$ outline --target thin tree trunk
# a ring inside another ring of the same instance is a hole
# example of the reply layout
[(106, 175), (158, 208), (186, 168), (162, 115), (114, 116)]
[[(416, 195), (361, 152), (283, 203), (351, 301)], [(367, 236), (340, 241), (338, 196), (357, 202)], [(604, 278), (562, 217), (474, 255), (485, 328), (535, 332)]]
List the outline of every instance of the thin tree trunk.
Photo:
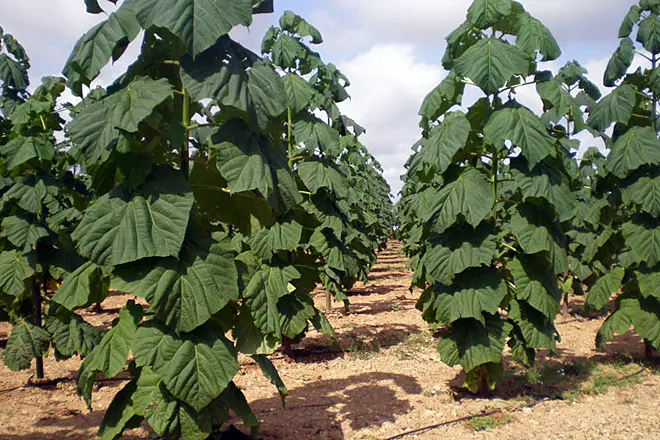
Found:
[[(36, 276), (33, 276), (32, 296), (33, 301), (34, 313), (34, 324), (38, 327), (42, 327), (42, 306), (41, 287), (38, 281)], [(36, 376), (38, 380), (44, 379), (44, 373), (43, 356), (36, 356)]]

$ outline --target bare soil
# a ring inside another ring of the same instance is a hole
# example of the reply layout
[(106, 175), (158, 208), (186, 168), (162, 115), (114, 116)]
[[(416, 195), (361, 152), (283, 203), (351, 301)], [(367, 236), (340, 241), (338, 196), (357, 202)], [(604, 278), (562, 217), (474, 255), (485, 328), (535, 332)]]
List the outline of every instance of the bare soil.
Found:
[[(286, 409), (282, 409), (278, 393), (248, 358), (240, 358), (244, 367), (236, 380), (262, 423), (261, 432), (264, 440), (287, 439), (338, 439), (389, 440), (400, 439), (641, 439), (660, 438), (660, 376), (656, 367), (643, 364), (643, 344), (633, 332), (619, 337), (602, 352), (594, 350), (595, 335), (605, 317), (584, 314), (580, 297), (571, 300), (571, 314), (559, 317), (557, 327), (562, 337), (557, 354), (541, 352), (535, 369), (527, 370), (507, 361), (505, 380), (493, 394), (481, 398), (461, 392), (462, 369), (444, 366), (435, 349), (436, 334), (423, 321), (415, 306), (419, 293), (408, 292), (411, 274), (396, 242), (380, 254), (368, 285), (358, 285), (351, 291), (351, 312), (345, 313), (339, 304), (328, 316), (338, 335), (338, 343), (312, 330), (303, 342), (294, 347), (293, 359), (277, 353), (272, 358), (289, 390)], [(31, 372), (14, 373), (0, 365), (0, 440), (92, 439), (107, 407), (124, 381), (106, 381), (96, 384), (91, 413), (76, 392), (76, 378), (80, 360), (57, 362), (50, 355), (44, 363), (49, 383), (40, 386), (32, 385)], [(108, 327), (129, 296), (113, 295), (103, 302), (103, 312), (85, 311), (85, 318), (95, 325)], [(143, 427), (127, 433), (125, 439), (155, 438)], [(10, 327), (0, 324), (0, 351), (6, 342)], [(318, 290), (315, 299), (319, 308), (325, 307), (325, 292)], [(240, 420), (231, 418), (230, 422), (241, 428)]]

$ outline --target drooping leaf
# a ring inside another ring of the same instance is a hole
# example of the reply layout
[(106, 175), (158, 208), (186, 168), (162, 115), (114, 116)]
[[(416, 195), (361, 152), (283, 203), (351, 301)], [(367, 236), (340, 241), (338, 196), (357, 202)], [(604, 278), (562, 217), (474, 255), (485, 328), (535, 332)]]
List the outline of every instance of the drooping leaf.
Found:
[(646, 164), (651, 165), (660, 164), (660, 142), (651, 127), (633, 127), (622, 136), (613, 144), (612, 149), (607, 159), (606, 168), (616, 176), (620, 178), (625, 178), (633, 171)]
[(349, 181), (336, 166), (328, 162), (318, 160), (304, 161), (298, 165), (298, 172), (301, 179), (307, 188), (314, 194), (318, 193), (321, 188), (326, 188), (333, 193), (340, 194), (348, 193)]
[(535, 59), (537, 50), (543, 56), (542, 61), (551, 61), (561, 57), (561, 51), (557, 42), (548, 28), (540, 21), (527, 13), (523, 13), (518, 20), (518, 34), (516, 40), (516, 45), (524, 52)]
[(2, 229), (0, 235), (7, 238), (13, 245), (25, 252), (32, 250), (40, 239), (49, 235), (49, 231), (40, 224), (36, 223), (36, 219), (29, 220), (24, 217), (12, 216), (3, 218), (1, 225)]
[(631, 248), (630, 257), (636, 264), (646, 264), (650, 269), (660, 263), (660, 226), (656, 221), (649, 221), (639, 222), (633, 221), (625, 223), (622, 227), (622, 232), (627, 245)]
[(34, 269), (28, 257), (16, 250), (0, 252), (0, 292), (19, 298), (25, 297), (29, 291), (28, 286), (28, 281), (34, 273)]
[(270, 228), (261, 230), (249, 240), (250, 245), (263, 259), (270, 259), (273, 255), (279, 251), (293, 251), (299, 246), (302, 236), (303, 229), (302, 225), (294, 220), (286, 222), (277, 223)]
[(467, 19), (472, 25), (480, 29), (485, 29), (493, 25), (512, 12), (512, 0), (475, 0), (468, 10)]
[(463, 113), (458, 112), (445, 115), (445, 118), (440, 126), (432, 131), (429, 139), (421, 142), (422, 150), (411, 160), (410, 169), (419, 174), (424, 173), (440, 174), (445, 172), (453, 160), (454, 155), (466, 145), (471, 131), (470, 123)]
[(637, 37), (637, 41), (641, 43), (647, 51), (653, 54), (660, 53), (660, 17), (655, 14), (650, 14), (640, 22)]
[(109, 281), (105, 276), (101, 268), (90, 261), (81, 266), (68, 276), (52, 300), (69, 310), (74, 310), (87, 307), (93, 304), (102, 302), (108, 294), (109, 285)]
[(78, 315), (60, 307), (55, 306), (51, 306), (48, 313), (47, 324), (46, 328), (52, 336), (52, 343), (57, 357), (67, 359), (77, 354), (83, 357), (87, 356), (101, 340), (102, 336), (101, 332)]
[(457, 75), (471, 79), (485, 94), (495, 94), (514, 75), (527, 75), (529, 71), (530, 61), (527, 55), (518, 48), (495, 38), (481, 40), (467, 50), (456, 60), (454, 68)]
[(297, 143), (303, 144), (308, 151), (313, 152), (318, 150), (326, 154), (337, 151), (340, 141), (340, 136), (339, 132), (316, 117), (312, 116), (306, 116), (294, 122), (294, 135)]
[(625, 270), (620, 267), (616, 267), (610, 272), (599, 278), (594, 285), (590, 288), (586, 303), (588, 305), (596, 310), (601, 310), (606, 305), (613, 294), (618, 292), (622, 285), (622, 282), (625, 275)]
[(616, 82), (624, 76), (629, 68), (632, 64), (634, 57), (634, 45), (631, 39), (627, 38), (623, 38), (620, 42), (619, 46), (609, 61), (605, 71), (603, 84), (607, 87), (611, 87), (616, 85)]
[(620, 28), (618, 36), (620, 38), (627, 38), (630, 36), (635, 25), (639, 19), (641, 14), (641, 9), (639, 5), (635, 4), (630, 8), (623, 21)]
[(622, 191), (623, 202), (629, 205), (634, 204), (639, 206), (641, 210), (655, 217), (660, 217), (660, 177), (651, 178), (649, 177), (642, 177), (631, 185), (623, 188)]
[(31, 360), (47, 353), (50, 346), (50, 336), (47, 331), (27, 321), (23, 321), (13, 327), (8, 339), (4, 355), (4, 363), (11, 371), (18, 371), (30, 368)]
[(157, 257), (178, 256), (184, 237), (193, 200), (190, 188), (181, 173), (166, 167), (159, 167), (137, 193), (132, 195), (120, 187), (111, 193), (101, 198), (88, 209), (81, 223), (72, 235), (78, 244), (83, 255), (101, 266), (110, 267), (132, 262), (149, 257)]
[(509, 263), (508, 268), (515, 282), (516, 288), (516, 298), (525, 301), (548, 318), (553, 319), (560, 311), (561, 292), (554, 274), (540, 263), (541, 257), (537, 256), (530, 257), (524, 256), (520, 256)]
[(219, 38), (229, 33), (232, 28), (237, 25), (249, 26), (252, 22), (252, 0), (138, 0), (136, 4), (136, 16), (142, 27), (149, 30), (153, 27), (166, 29), (181, 40), (189, 52), (195, 58), (215, 44)]
[(586, 122), (598, 131), (603, 131), (609, 127), (613, 122), (628, 124), (632, 115), (636, 100), (635, 95), (635, 88), (630, 84), (623, 84), (601, 99), (590, 111), (590, 116)]
[(419, 114), (429, 121), (433, 121), (448, 111), (452, 107), (461, 103), (465, 87), (465, 83), (453, 72), (450, 72), (444, 80), (432, 91), (426, 96), (420, 109)]
[(304, 109), (308, 107), (317, 92), (309, 83), (299, 76), (289, 73), (287, 73), (283, 78), (284, 86), (287, 97), (289, 107), (296, 113), (300, 112)]
[(11, 171), (23, 164), (35, 158), (41, 161), (52, 161), (55, 151), (54, 146), (50, 140), (42, 136), (28, 137), (19, 136), (0, 147), (0, 153), (7, 158), (7, 169)]

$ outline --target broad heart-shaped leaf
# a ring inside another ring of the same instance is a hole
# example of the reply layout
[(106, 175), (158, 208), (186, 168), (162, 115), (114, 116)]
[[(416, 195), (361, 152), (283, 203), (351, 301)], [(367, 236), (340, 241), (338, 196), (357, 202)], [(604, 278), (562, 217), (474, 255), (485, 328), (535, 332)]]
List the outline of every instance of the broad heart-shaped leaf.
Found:
[(622, 84), (600, 100), (595, 106), (591, 108), (589, 117), (587, 123), (595, 129), (599, 131), (604, 131), (614, 122), (622, 123), (627, 125), (632, 117), (636, 101), (635, 93), (636, 95), (635, 87), (630, 84)]
[(270, 228), (261, 230), (248, 241), (250, 245), (263, 259), (270, 259), (277, 251), (293, 251), (299, 246), (302, 236), (303, 226), (294, 220), (281, 223), (277, 223)]
[(29, 290), (28, 285), (28, 280), (34, 275), (34, 269), (31, 262), (27, 256), (16, 250), (0, 252), (0, 292), (13, 296), (17, 298), (21, 299), (27, 296)]
[(653, 54), (660, 53), (660, 17), (654, 13), (652, 13), (640, 22), (637, 37), (637, 41), (641, 43), (647, 51)]
[(64, 282), (52, 300), (70, 311), (87, 307), (92, 304), (101, 302), (108, 296), (109, 281), (104, 275), (102, 270), (99, 266), (89, 260), (64, 279)]
[(660, 300), (660, 271), (650, 271), (639, 272), (639, 271), (635, 273), (637, 277), (638, 285), (640, 293), (646, 298), (650, 297), (654, 297)]
[(318, 193), (321, 188), (326, 188), (332, 193), (340, 195), (347, 194), (349, 190), (349, 180), (339, 169), (336, 165), (324, 160), (315, 158), (317, 160), (312, 160), (303, 162), (298, 165), (298, 173), (305, 186), (314, 194)]
[(137, 331), (137, 327), (143, 316), (142, 308), (130, 300), (119, 312), (119, 316), (113, 323), (112, 329), (107, 332), (99, 343), (84, 360), (79, 370), (78, 389), (78, 394), (84, 397), (89, 407), (91, 408), (91, 394), (94, 381), (98, 372), (102, 372), (108, 379), (117, 375), (125, 366)]
[(137, 332), (133, 348), (137, 366), (148, 366), (161, 377), (164, 384), (173, 396), (189, 405), (198, 412), (207, 406), (222, 393), (239, 370), (236, 351), (220, 329), (210, 326), (204, 327), (190, 334), (168, 332), (159, 322), (152, 320), (141, 325)]
[[(272, 119), (276, 119), (287, 110), (287, 97), (282, 79), (270, 64), (239, 44), (227, 37), (219, 40), (215, 46), (194, 59), (186, 55), (181, 61), (181, 78), (184, 86), (194, 101), (213, 99), (222, 107), (229, 107), (244, 113), (251, 125), (264, 129)], [(163, 7), (159, 2), (159, 8)]]
[(52, 335), (52, 342), (56, 355), (60, 359), (67, 359), (77, 354), (83, 357), (87, 356), (100, 341), (103, 336), (100, 331), (88, 323), (78, 315), (71, 312), (63, 308), (53, 305), (49, 308), (46, 328)]
[(455, 105), (459, 105), (462, 101), (463, 94), (465, 87), (465, 83), (452, 71), (447, 76), (437, 87), (426, 96), (418, 113), (429, 121), (434, 121)]
[(50, 336), (47, 331), (27, 321), (23, 321), (13, 327), (8, 339), (4, 355), (4, 361), (6, 366), (13, 371), (18, 371), (30, 368), (32, 359), (47, 353), (50, 346)]
[(252, 22), (252, 0), (137, 0), (136, 7), (137, 19), (145, 30), (153, 27), (166, 29), (181, 40), (194, 58), (211, 47), (217, 42), (219, 38), (227, 34), (234, 26), (239, 25), (249, 26)]
[(150, 257), (178, 256), (185, 234), (193, 201), (191, 190), (182, 173), (164, 166), (159, 166), (151, 175), (145, 184), (134, 194), (130, 194), (125, 188), (119, 187), (101, 198), (88, 209), (83, 219), (72, 235), (79, 246), (82, 254), (97, 264), (108, 268)]
[(0, 80), (4, 86), (13, 88), (14, 90), (21, 91), (25, 90), (29, 84), (27, 68), (22, 64), (13, 59), (6, 54), (0, 52)]
[(590, 289), (587, 298), (586, 304), (596, 310), (601, 310), (604, 306), (608, 304), (610, 297), (615, 293), (617, 293), (622, 286), (622, 282), (625, 275), (625, 270), (620, 267), (616, 267), (610, 272), (600, 277)]
[(646, 264), (650, 269), (660, 263), (660, 226), (657, 219), (643, 221), (631, 221), (624, 224), (622, 228), (623, 235), (627, 245), (630, 249), (630, 259), (639, 265)]
[(244, 294), (246, 304), (250, 309), (256, 324), (263, 333), (267, 335), (272, 335), (277, 338), (281, 338), (281, 325), (280, 321), (281, 315), (277, 306), (280, 299), (289, 294), (296, 288), (290, 283), (301, 277), (300, 272), (292, 266), (287, 266), (283, 268), (267, 266), (265, 264), (252, 278), (246, 287)]
[(640, 18), (641, 10), (640, 6), (635, 4), (630, 8), (623, 21), (620, 27), (618, 38), (627, 38), (630, 36), (635, 25)]
[(576, 202), (575, 198), (564, 179), (563, 175), (554, 168), (541, 163), (539, 164), (530, 172), (526, 163), (515, 158), (511, 162), (511, 173), (514, 181), (513, 185), (521, 190), (524, 201), (533, 201), (536, 199), (544, 199), (554, 206), (555, 212), (560, 221), (563, 222), (571, 219), (575, 216)]
[(459, 215), (463, 215), (469, 224), (476, 228), (482, 220), (489, 215), (495, 201), (492, 195), (490, 184), (482, 173), (475, 169), (469, 168), (462, 173), (456, 180), (448, 184), (441, 190), (423, 215), (423, 220), (432, 222), (436, 233), (441, 233), (455, 223)]
[[(449, 286), (455, 277), (467, 269), (483, 266), (490, 266), (496, 251), (496, 237), (490, 234), (489, 228), (481, 227), (476, 230), (466, 228), (464, 233), (460, 234), (464, 240), (460, 247), (448, 247), (443, 244), (434, 246), (423, 255), (420, 266), (424, 268), (427, 283), (439, 283)], [(448, 241), (456, 242), (452, 234)]]
[(297, 113), (308, 107), (312, 99), (317, 93), (315, 89), (305, 80), (297, 75), (287, 73), (283, 78), (285, 92), (287, 97), (288, 105), (295, 113)]
[(554, 242), (548, 228), (539, 221), (540, 219), (538, 213), (532, 207), (525, 203), (518, 206), (516, 211), (512, 215), (510, 224), (512, 233), (516, 236), (518, 242), (525, 253), (529, 254), (533, 254), (545, 251), (550, 251), (554, 246)]
[(89, 105), (67, 125), (67, 129), (76, 148), (82, 152), (88, 165), (108, 158), (111, 150), (115, 147), (122, 131), (131, 133), (138, 131), (139, 124), (152, 114), (155, 108), (173, 95), (172, 88), (168, 80), (164, 78), (157, 80), (144, 77), (140, 77), (131, 82), (127, 87)]
[(14, 216), (3, 218), (1, 225), (2, 229), (0, 235), (7, 238), (13, 245), (25, 252), (31, 250), (38, 240), (49, 235), (49, 231), (39, 224), (22, 217)]
[(481, 40), (467, 50), (456, 60), (454, 68), (457, 75), (471, 79), (487, 96), (498, 92), (512, 76), (519, 75), (525, 76), (529, 73), (530, 63), (529, 57), (518, 48), (496, 38), (490, 38)]
[(554, 152), (554, 139), (548, 134), (545, 126), (539, 118), (527, 108), (520, 106), (504, 108), (493, 113), (484, 127), (484, 136), (498, 148), (506, 141), (511, 141), (513, 145), (521, 148), (523, 154), (529, 163), (530, 169)]
[(272, 144), (268, 137), (252, 132), (244, 122), (235, 119), (223, 125), (210, 139), (211, 147), (217, 154), (217, 166), (222, 175), (227, 181), (229, 190), (233, 193), (238, 193), (257, 190), (264, 196), (275, 209), (281, 212), (285, 212), (292, 209), (302, 201), (295, 182), (282, 151)]
[(486, 325), (486, 320), (489, 315), (496, 314), (502, 300), (507, 293), (505, 281), (495, 268), (488, 268), (472, 269), (459, 275), (451, 286), (439, 285), (429, 288), (420, 299), (417, 306), (422, 311), (426, 321), (447, 325), (451, 324), (461, 319), (472, 318)]
[(644, 165), (653, 165), (660, 164), (660, 141), (651, 127), (639, 127), (637, 126), (632, 128), (619, 138), (614, 143), (608, 156), (606, 166), (607, 170), (622, 179), (626, 177), (633, 171)]
[(93, 27), (78, 40), (64, 67), (63, 73), (67, 78), (67, 86), (78, 96), (82, 96), (82, 85), (89, 86), (111, 59), (115, 61), (121, 56), (131, 41), (136, 38), (141, 29), (135, 15), (135, 2), (128, 1), (122, 3), (119, 9), (109, 15), (107, 19)]
[(468, 10), (467, 19), (474, 27), (481, 29), (486, 29), (499, 21), (506, 16), (512, 13), (512, 0), (475, 0)]
[(189, 332), (203, 325), (231, 301), (237, 301), (239, 296), (238, 289), (238, 273), (234, 262), (235, 252), (228, 240), (212, 241), (190, 232), (184, 244), (179, 258), (151, 259), (119, 267), (115, 271), (116, 278), (112, 284), (113, 288), (145, 298), (158, 317), (169, 326), (179, 332)]
[(438, 344), (438, 350), (444, 363), (450, 366), (461, 365), (466, 371), (470, 371), (480, 365), (501, 362), (506, 339), (513, 328), (511, 324), (502, 320), (499, 316), (487, 315), (485, 326), (475, 320), (467, 319), (456, 321), (450, 326), (447, 334), (442, 336)]
[(555, 60), (561, 56), (561, 51), (557, 42), (548, 28), (540, 21), (526, 12), (519, 17), (518, 22), (516, 44), (520, 49), (531, 57), (535, 59), (537, 50), (543, 56), (542, 61), (550, 61)]
[(624, 203), (629, 205), (634, 204), (638, 205), (642, 211), (647, 213), (655, 217), (660, 217), (660, 175), (654, 178), (643, 177), (633, 183), (633, 184), (622, 189), (622, 196)]
[(11, 187), (3, 196), (3, 200), (14, 200), (18, 205), (22, 209), (33, 214), (41, 214), (43, 205), (43, 201), (48, 193), (48, 187), (45, 181), (41, 177), (34, 175), (27, 175), (22, 180)]
[[(635, 330), (640, 337), (650, 341), (653, 346), (656, 350), (660, 349), (660, 302), (655, 298), (643, 298), (635, 294), (624, 294), (618, 298), (618, 310), (613, 313), (604, 324), (599, 333), (597, 340), (599, 346), (602, 346), (605, 341), (611, 339), (616, 334), (623, 334), (627, 332), (631, 324), (634, 326)], [(614, 321), (610, 324), (610, 319)]]
[(628, 332), (632, 324), (630, 318), (620, 309), (614, 311), (605, 321), (599, 331), (596, 338), (596, 346), (601, 349), (605, 348), (605, 343), (613, 339), (616, 334), (624, 334)]
[(53, 143), (44, 136), (27, 137), (19, 136), (10, 141), (6, 144), (0, 147), (0, 154), (7, 158), (6, 168), (10, 171), (31, 160), (37, 158), (42, 161), (52, 161), (55, 151)]
[(295, 139), (298, 144), (304, 144), (306, 149), (312, 153), (319, 149), (322, 153), (336, 155), (332, 153), (339, 152), (340, 135), (338, 131), (314, 116), (306, 115), (294, 122), (294, 133)]
[(443, 174), (453, 162), (453, 156), (467, 144), (471, 129), (470, 123), (463, 113), (457, 112), (455, 113), (447, 114), (439, 127), (433, 129), (429, 139), (424, 139), (421, 143), (421, 150), (412, 158), (410, 166), (411, 171), (418, 175), (435, 174)]
[(514, 280), (516, 287), (516, 299), (525, 301), (531, 306), (540, 312), (549, 319), (553, 319), (560, 311), (561, 290), (559, 288), (557, 280), (551, 270), (549, 270), (547, 263), (541, 253), (533, 256), (520, 256), (516, 258), (508, 264), (508, 268)]
[(296, 69), (297, 61), (306, 58), (307, 52), (296, 37), (284, 34), (280, 34), (273, 44), (271, 49), (272, 59), (274, 63), (284, 69)]
[(512, 300), (508, 312), (508, 318), (518, 327), (523, 338), (525, 347), (535, 349), (548, 349), (553, 352), (556, 350), (557, 330), (553, 323), (553, 319), (550, 319), (532, 307), (525, 301)]
[(609, 61), (604, 76), (604, 85), (607, 87), (611, 87), (626, 74), (634, 59), (634, 44), (630, 38), (623, 38), (620, 42), (619, 46)]

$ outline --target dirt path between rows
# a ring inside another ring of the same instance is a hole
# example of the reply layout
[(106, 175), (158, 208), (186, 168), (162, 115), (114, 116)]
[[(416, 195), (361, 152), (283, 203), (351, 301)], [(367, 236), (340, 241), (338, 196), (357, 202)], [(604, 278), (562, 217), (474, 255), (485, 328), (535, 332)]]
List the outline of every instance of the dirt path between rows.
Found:
[[(420, 292), (408, 292), (411, 274), (397, 244), (393, 242), (379, 257), (368, 285), (354, 288), (351, 295), (351, 311), (346, 315), (339, 304), (328, 317), (338, 333), (340, 350), (328, 337), (312, 332), (295, 349), (295, 359), (291, 360), (277, 354), (272, 357), (290, 393), (285, 410), (276, 391), (247, 358), (241, 360), (246, 365), (236, 380), (262, 423), (262, 435), (265, 440), (316, 439), (522, 439), (641, 439), (660, 438), (660, 376), (657, 370), (640, 364), (643, 347), (633, 333), (620, 337), (603, 352), (594, 350), (594, 339), (603, 317), (588, 318), (579, 313), (559, 318), (557, 326), (563, 338), (557, 355), (542, 353), (537, 367), (527, 372), (515, 364), (507, 364), (505, 380), (491, 397), (478, 399), (459, 390), (462, 380), (461, 369), (444, 366), (435, 349), (434, 335), (414, 307)], [(0, 440), (68, 440), (91, 439), (107, 405), (123, 382), (105, 382), (98, 384), (91, 413), (75, 393), (75, 381), (79, 360), (57, 363), (50, 356), (45, 363), (49, 378), (61, 380), (52, 386), (11, 389), (26, 384), (32, 373), (14, 373), (0, 366)], [(126, 297), (114, 296), (103, 303), (104, 314), (86, 313), (86, 318), (96, 325), (108, 325)], [(127, 433), (126, 439), (150, 438), (143, 428)], [(316, 298), (318, 308), (324, 307), (324, 293), (320, 290)], [(0, 326), (0, 344), (7, 336), (8, 328)], [(571, 303), (575, 311), (580, 311), (579, 297)], [(241, 428), (240, 422), (233, 418), (230, 422)]]

